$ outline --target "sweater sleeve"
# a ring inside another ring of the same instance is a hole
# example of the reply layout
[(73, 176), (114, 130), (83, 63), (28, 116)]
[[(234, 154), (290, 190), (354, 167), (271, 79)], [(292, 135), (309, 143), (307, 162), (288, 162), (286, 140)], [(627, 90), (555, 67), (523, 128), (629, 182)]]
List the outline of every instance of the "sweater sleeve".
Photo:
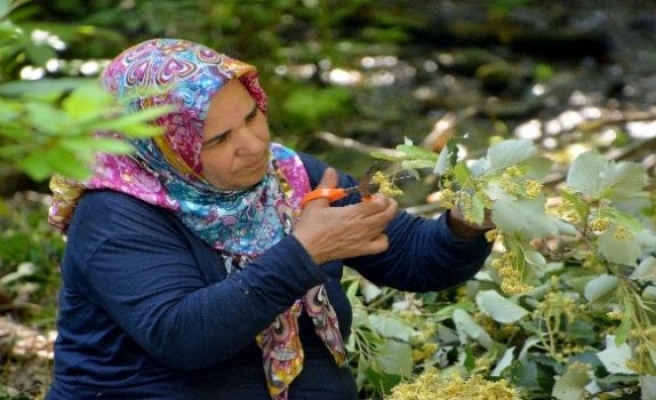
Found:
[[(387, 251), (376, 255), (345, 260), (345, 264), (353, 268), (375, 284), (392, 287), (401, 290), (420, 292), (441, 290), (464, 282), (479, 271), (491, 250), (491, 244), (487, 242), (483, 234), (471, 239), (458, 239), (451, 231), (447, 224), (447, 215), (442, 213), (436, 220), (412, 215), (402, 211), (391, 221), (386, 230), (390, 245)], [(313, 186), (317, 184), (328, 165), (307, 154), (302, 154), (303, 160)], [(339, 173), (339, 186), (346, 187), (357, 185), (357, 180), (343, 173)], [(355, 194), (335, 203), (336, 207), (361, 201), (359, 195)]]
[[(257, 335), (310, 288), (325, 281), (324, 275), (293, 236), (288, 236), (242, 271), (209, 285), (190, 242), (174, 219), (164, 211), (118, 194), (111, 194), (80, 204), (75, 215), (76, 223), (69, 233), (69, 244), (85, 243), (78, 248), (76, 268), (64, 272), (72, 279), (77, 279), (79, 290), (105, 311), (135, 341), (150, 354), (171, 367), (189, 370), (204, 368), (221, 362), (252, 342)], [(211, 268), (223, 268), (216, 257), (217, 264)]]

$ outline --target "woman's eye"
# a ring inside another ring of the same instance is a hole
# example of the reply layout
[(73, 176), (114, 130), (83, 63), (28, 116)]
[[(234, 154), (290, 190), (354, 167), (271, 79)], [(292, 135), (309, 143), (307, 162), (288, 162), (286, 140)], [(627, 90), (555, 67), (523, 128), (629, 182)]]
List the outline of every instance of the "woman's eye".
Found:
[(214, 137), (201, 145), (201, 148), (206, 149), (214, 146), (224, 142), (226, 141), (228, 135), (224, 133), (224, 135)]

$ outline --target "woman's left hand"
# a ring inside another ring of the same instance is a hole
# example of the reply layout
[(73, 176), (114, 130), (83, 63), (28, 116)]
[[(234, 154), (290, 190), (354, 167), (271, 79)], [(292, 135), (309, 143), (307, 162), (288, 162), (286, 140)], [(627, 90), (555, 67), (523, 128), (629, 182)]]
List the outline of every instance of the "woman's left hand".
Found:
[(447, 219), (447, 223), (453, 234), (459, 238), (466, 239), (475, 237), (495, 228), (496, 227), (491, 218), (491, 212), (486, 209), (484, 221), (480, 224), (473, 224), (466, 221), (460, 210), (456, 206), (448, 211)]

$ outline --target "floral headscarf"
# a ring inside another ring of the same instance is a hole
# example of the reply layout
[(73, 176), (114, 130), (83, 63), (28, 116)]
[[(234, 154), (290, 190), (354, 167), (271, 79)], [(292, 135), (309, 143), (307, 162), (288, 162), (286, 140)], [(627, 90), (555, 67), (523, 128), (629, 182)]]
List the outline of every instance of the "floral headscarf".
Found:
[[(101, 76), (101, 84), (120, 100), (128, 100), (128, 110), (138, 110), (158, 105), (175, 105), (176, 110), (158, 119), (156, 124), (165, 128), (163, 136), (149, 139), (127, 139), (137, 150), (131, 155), (98, 154), (92, 177), (85, 183), (74, 183), (56, 176), (50, 181), (54, 196), (49, 215), (49, 223), (65, 231), (79, 197), (88, 189), (109, 189), (125, 193), (149, 203), (170, 210), (190, 229), (222, 255), (227, 273), (236, 273), (280, 240), (291, 231), (300, 199), (309, 189), (308, 177), (298, 155), (291, 150), (275, 143), (271, 145), (271, 160), (268, 172), (260, 183), (247, 191), (227, 192), (218, 190), (201, 176), (200, 154), (203, 124), (211, 98), (230, 79), (240, 79), (262, 112), (266, 112), (266, 97), (258, 82), (256, 68), (193, 42), (174, 39), (154, 39), (139, 44), (125, 51), (112, 61)], [(271, 396), (277, 400), (286, 399), (288, 386), (302, 370), (304, 356), (298, 330), (298, 317), (304, 308), (313, 321), (316, 331), (341, 366), (345, 363), (345, 352), (335, 313), (328, 300), (323, 286), (316, 286), (255, 338), (263, 351), (263, 363)]]

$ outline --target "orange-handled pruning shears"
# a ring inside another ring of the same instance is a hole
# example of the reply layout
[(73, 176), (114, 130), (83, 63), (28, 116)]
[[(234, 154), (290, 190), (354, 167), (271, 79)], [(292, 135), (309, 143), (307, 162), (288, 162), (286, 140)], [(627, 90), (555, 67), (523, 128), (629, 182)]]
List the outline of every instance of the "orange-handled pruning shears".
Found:
[(360, 180), (358, 185), (346, 188), (318, 188), (307, 193), (301, 200), (301, 208), (303, 208), (307, 202), (319, 199), (326, 199), (331, 203), (344, 198), (350, 194), (356, 193), (360, 193), (363, 201), (371, 199), (372, 194), (371, 173), (369, 170)]

